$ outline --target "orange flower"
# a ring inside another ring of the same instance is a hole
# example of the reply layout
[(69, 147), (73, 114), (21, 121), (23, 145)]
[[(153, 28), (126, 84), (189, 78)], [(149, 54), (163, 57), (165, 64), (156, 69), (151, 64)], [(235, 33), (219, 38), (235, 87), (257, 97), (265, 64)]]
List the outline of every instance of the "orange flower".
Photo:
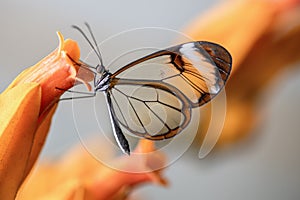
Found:
[(80, 79), (76, 78), (78, 69), (70, 59), (78, 61), (80, 55), (80, 51), (75, 41), (71, 40), (64, 41), (62, 35), (58, 33), (60, 41), (59, 48), (43, 59), (34, 66), (27, 69), (16, 78), (0, 96), (0, 154), (0, 199), (13, 199), (17, 193), (18, 189), (30, 171), (37, 158), (44, 143), (50, 126), (52, 116), (56, 108), (56, 103), (63, 91), (55, 88), (61, 88), (66, 90), (73, 86), (75, 81)]
[[(296, 66), (292, 64), (300, 60), (300, 0), (279, 0), (275, 1), (269, 0), (233, 0), (225, 2), (196, 19), (186, 28), (184, 32), (196, 40), (206, 40), (215, 42), (220, 44), (229, 50), (233, 57), (233, 67), (232, 74), (226, 87), (227, 104), (226, 113), (226, 118), (219, 144), (232, 142), (246, 135), (261, 119), (256, 108), (257, 97), (262, 93), (265, 86), (277, 75), (285, 68)], [(209, 110), (206, 106), (202, 124), (200, 132), (206, 129), (210, 118)]]

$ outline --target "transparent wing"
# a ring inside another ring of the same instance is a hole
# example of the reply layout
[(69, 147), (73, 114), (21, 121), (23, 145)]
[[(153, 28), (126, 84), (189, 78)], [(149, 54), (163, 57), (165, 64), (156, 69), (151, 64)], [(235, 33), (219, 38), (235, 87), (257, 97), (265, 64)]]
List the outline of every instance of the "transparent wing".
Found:
[(230, 73), (232, 61), (231, 57), (227, 50), (217, 44), (201, 41), (203, 42), (192, 42), (179, 45), (148, 55), (129, 64), (119, 70), (112, 75), (112, 78), (128, 78), (138, 80), (154, 80), (170, 84), (180, 90), (186, 97), (189, 100), (192, 107), (198, 107), (208, 102), (220, 92), (228, 78)]
[(148, 55), (129, 64), (112, 74), (110, 85), (108, 90), (112, 99), (112, 108), (120, 124), (131, 133), (149, 139), (158, 140), (172, 137), (181, 132), (188, 124), (191, 118), (191, 108), (198, 107), (208, 102), (220, 92), (229, 76), (231, 68), (231, 57), (227, 50), (217, 44), (206, 42), (191, 42), (176, 46)]
[(183, 93), (171, 85), (165, 83), (152, 81), (139, 81), (127, 79), (115, 79), (118, 83), (109, 91), (112, 101), (111, 105), (117, 120), (124, 127), (131, 133), (146, 138), (154, 140), (159, 140), (172, 137), (182, 131), (189, 123), (191, 116), (191, 109), (190, 104)]

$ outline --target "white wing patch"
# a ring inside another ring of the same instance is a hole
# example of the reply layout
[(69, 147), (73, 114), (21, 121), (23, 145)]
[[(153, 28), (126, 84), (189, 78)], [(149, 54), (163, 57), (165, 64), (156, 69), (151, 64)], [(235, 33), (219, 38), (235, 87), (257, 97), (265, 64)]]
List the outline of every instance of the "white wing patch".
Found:
[(213, 94), (217, 94), (220, 90), (221, 89), (218, 83), (219, 79), (221, 78), (218, 70), (215, 64), (208, 54), (205, 50), (197, 48), (194, 43), (187, 43), (182, 45), (182, 46), (179, 50), (183, 56), (185, 58), (190, 62), (193, 67), (197, 69), (199, 74), (203, 77), (205, 77), (205, 81), (206, 85), (208, 88), (209, 92)]

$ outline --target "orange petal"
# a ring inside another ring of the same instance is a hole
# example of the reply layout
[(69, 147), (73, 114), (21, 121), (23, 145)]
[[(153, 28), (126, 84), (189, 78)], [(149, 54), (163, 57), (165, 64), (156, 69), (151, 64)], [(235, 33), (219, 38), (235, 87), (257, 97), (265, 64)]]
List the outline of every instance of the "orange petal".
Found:
[(28, 159), (30, 154), (32, 145), (37, 127), (37, 123), (40, 111), (41, 89), (39, 85), (35, 83), (27, 83), (16, 86), (0, 96), (0, 108), (1, 112), (0, 119), (1, 122), (0, 127), (0, 162), (0, 199), (14, 199), (15, 196), (19, 187), (26, 176), (25, 171), (28, 163)]
[(57, 107), (57, 105), (56, 103), (53, 107), (43, 114), (45, 115), (44, 120), (40, 123), (38, 125), (35, 135), (30, 153), (28, 160), (27, 167), (25, 171), (25, 175), (29, 173), (38, 157), (41, 150), (46, 140), (47, 135), (50, 128), (52, 117)]
[[(77, 43), (72, 40), (64, 40), (62, 36), (59, 32), (58, 34), (60, 41), (59, 48), (43, 59), (35, 65), (27, 69), (18, 76), (0, 96), (1, 107), (0, 120), (1, 118), (0, 131), (0, 156), (1, 164), (0, 178), (1, 182), (0, 189), (0, 199), (9, 199), (14, 197), (18, 189), (25, 178), (30, 171), (34, 163), (37, 158), (44, 143), (50, 126), (51, 119), (56, 108), (55, 104), (63, 92), (73, 86), (77, 75), (78, 67), (73, 63), (78, 61), (80, 53)], [(55, 88), (61, 88), (61, 91)]]
[[(8, 90), (16, 85), (28, 82), (35, 82), (40, 84), (42, 89), (42, 98), (40, 114), (52, 106), (57, 101), (64, 91), (70, 88), (74, 85), (79, 67), (75, 65), (73, 61), (78, 62), (80, 51), (78, 46), (76, 42), (70, 39), (64, 40), (61, 34), (58, 33), (60, 44), (59, 48), (54, 51), (35, 65), (27, 69), (21, 73), (7, 89)], [(59, 91), (57, 88), (63, 89)]]

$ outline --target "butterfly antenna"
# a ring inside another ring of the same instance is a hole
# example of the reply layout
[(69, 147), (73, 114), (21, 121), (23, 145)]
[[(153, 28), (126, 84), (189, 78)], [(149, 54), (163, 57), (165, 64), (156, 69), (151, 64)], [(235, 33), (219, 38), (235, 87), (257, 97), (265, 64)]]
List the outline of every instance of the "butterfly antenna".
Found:
[[(100, 62), (101, 66), (103, 66), (102, 59), (99, 49), (97, 44), (95, 42), (97, 49), (95, 47), (91, 42), (87, 36), (83, 31), (82, 29), (75, 25), (72, 25), (72, 29), (73, 28), (79, 31), (86, 40), (90, 46), (96, 54)], [(95, 41), (95, 40), (91, 32), (91, 30), (87, 24), (87, 26), (92, 36), (94, 43)]]
[(89, 24), (87, 22), (83, 23), (85, 24), (89, 32), (92, 39), (97, 50), (99, 56), (100, 64), (103, 65), (102, 56), (98, 45), (93, 33), (91, 28)]

